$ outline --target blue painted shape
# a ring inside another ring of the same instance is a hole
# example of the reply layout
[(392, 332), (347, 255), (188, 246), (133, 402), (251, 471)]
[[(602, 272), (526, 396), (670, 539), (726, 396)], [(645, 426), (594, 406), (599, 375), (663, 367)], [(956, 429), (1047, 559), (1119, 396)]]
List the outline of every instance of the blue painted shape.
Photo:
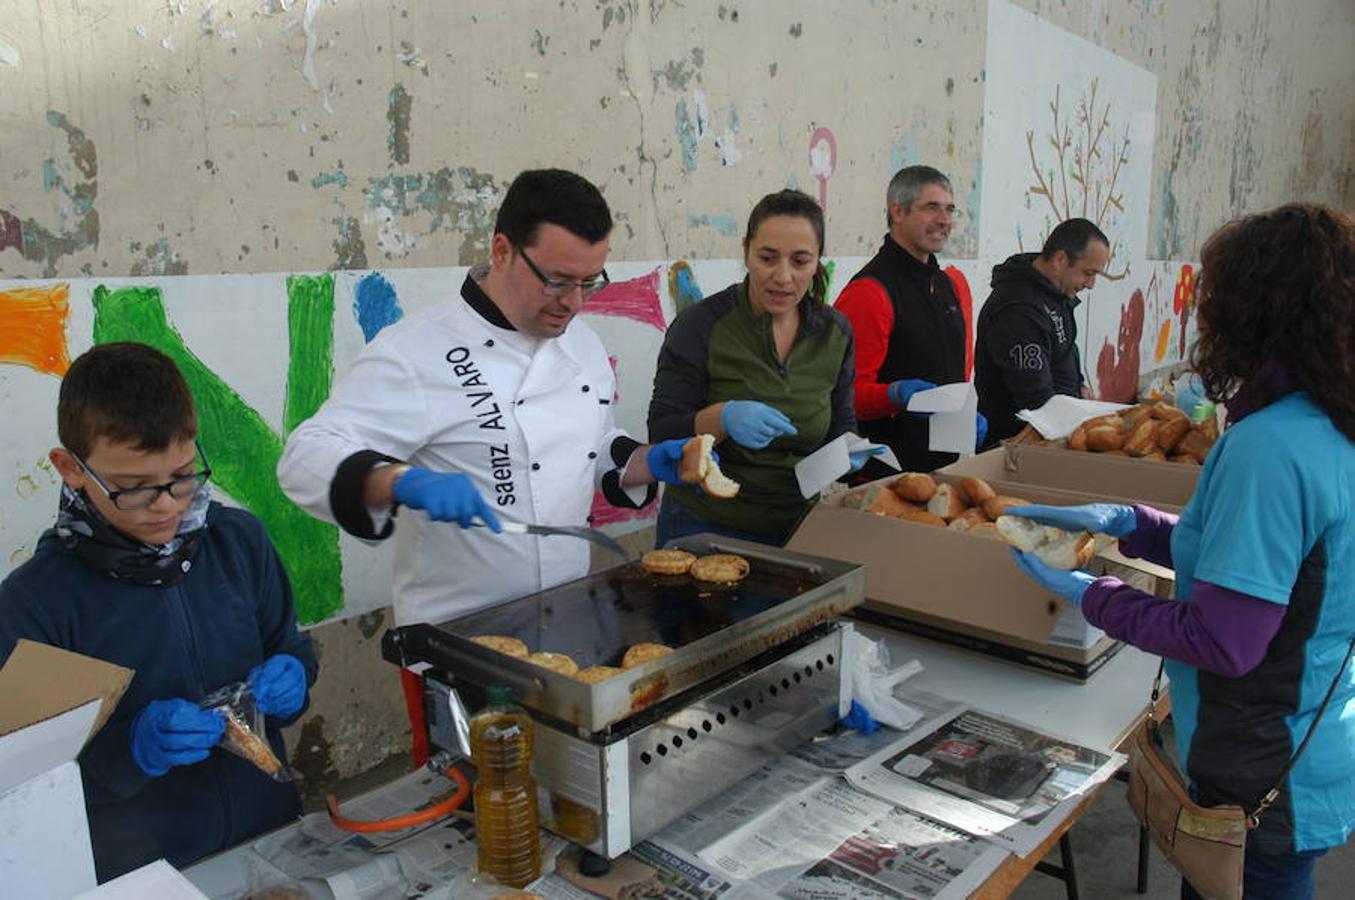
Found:
[(711, 215), (705, 214), (697, 215), (689, 214), (687, 218), (689, 227), (711, 227), (717, 230), (722, 236), (737, 236), (739, 227), (732, 215)]
[(704, 294), (690, 266), (683, 264), (674, 267), (674, 283), (673, 298), (676, 310), (679, 313), (703, 300)]
[(385, 327), (399, 321), (403, 316), (396, 292), (392, 284), (380, 272), (372, 272), (360, 280), (355, 287), (355, 297), (353, 305), (353, 313), (363, 332), (365, 342), (369, 342)]
[(688, 172), (694, 172), (697, 167), (697, 140), (694, 127), (689, 115), (685, 98), (680, 97), (675, 106), (675, 128), (680, 144), (684, 170)]
[(891, 172), (895, 172), (909, 165), (917, 165), (920, 161), (920, 157), (918, 141), (916, 134), (909, 133), (901, 137), (899, 141), (892, 145), (890, 149), (890, 164)]

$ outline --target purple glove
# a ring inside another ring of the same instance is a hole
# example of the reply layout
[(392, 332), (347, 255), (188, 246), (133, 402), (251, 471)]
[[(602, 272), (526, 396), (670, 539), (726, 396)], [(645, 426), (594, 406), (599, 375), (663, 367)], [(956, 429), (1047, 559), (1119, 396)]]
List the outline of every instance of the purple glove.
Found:
[(434, 521), (456, 521), (463, 529), (475, 526), (477, 518), (495, 533), (501, 533), (501, 526), (491, 506), (481, 497), (468, 477), (460, 473), (440, 473), (413, 467), (396, 479), (393, 490), (396, 501), (410, 508), (424, 510)]
[(279, 653), (253, 668), (248, 674), (247, 681), (254, 695), (257, 708), (266, 715), (285, 718), (299, 711), (304, 704), (307, 691), (306, 676), (302, 663), (291, 654)]
[(131, 728), (130, 750), (134, 761), (148, 775), (159, 778), (173, 767), (197, 763), (207, 758), (212, 748), (220, 741), (225, 729), (225, 717), (213, 710), (205, 710), (183, 699), (150, 701), (138, 714)]

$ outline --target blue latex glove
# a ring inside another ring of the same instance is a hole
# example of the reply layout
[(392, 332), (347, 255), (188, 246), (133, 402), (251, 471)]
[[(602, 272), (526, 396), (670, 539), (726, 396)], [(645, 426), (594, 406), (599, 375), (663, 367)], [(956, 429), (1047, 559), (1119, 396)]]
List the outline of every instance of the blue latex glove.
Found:
[(879, 724), (859, 702), (853, 700), (848, 714), (841, 719), (842, 726), (855, 730), (864, 735), (870, 735), (878, 729)]
[(724, 403), (721, 415), (721, 427), (737, 444), (750, 449), (763, 449), (776, 438), (784, 435), (795, 435), (798, 431), (791, 421), (780, 411), (764, 403), (756, 401), (732, 400)]
[(154, 777), (162, 776), (172, 767), (197, 763), (207, 758), (212, 748), (220, 741), (225, 729), (225, 718), (214, 710), (205, 710), (183, 699), (150, 701), (138, 714), (131, 729), (130, 751), (136, 764), (147, 774)]
[(1080, 608), (1086, 591), (1096, 579), (1092, 575), (1080, 570), (1065, 570), (1051, 568), (1041, 561), (1035, 554), (1022, 552), (1011, 547), (1012, 554), (1018, 565), (1030, 578), (1067, 601)]
[(454, 521), (464, 528), (475, 526), (477, 518), (496, 533), (501, 533), (501, 526), (491, 506), (481, 497), (468, 477), (460, 473), (439, 473), (416, 467), (408, 470), (396, 480), (393, 490), (396, 501), (413, 509), (424, 510), (434, 521)]
[(1132, 506), (1098, 503), (1063, 507), (1032, 504), (1009, 508), (1005, 514), (1024, 517), (1046, 525), (1050, 525), (1069, 531), (1084, 530), (1094, 534), (1101, 533), (1117, 538), (1126, 538), (1137, 529), (1137, 516)]
[(689, 439), (674, 439), (651, 445), (646, 455), (646, 462), (651, 473), (657, 481), (669, 484), (680, 484), (681, 480), (678, 474), (678, 470), (683, 454), (683, 448)]
[(988, 431), (988, 422), (985, 416), (981, 413), (976, 412), (976, 442), (975, 444), (976, 450), (984, 444)]
[(883, 454), (887, 448), (883, 446), (873, 448), (849, 453), (850, 471), (854, 472), (860, 469), (865, 463), (871, 457)]
[(890, 400), (901, 409), (906, 410), (908, 402), (915, 393), (937, 387), (934, 383), (920, 379), (905, 379), (890, 383), (887, 392)]
[(247, 681), (254, 695), (257, 708), (266, 715), (285, 718), (299, 711), (305, 702), (307, 687), (304, 667), (298, 659), (290, 654), (281, 653), (273, 656), (249, 671)]

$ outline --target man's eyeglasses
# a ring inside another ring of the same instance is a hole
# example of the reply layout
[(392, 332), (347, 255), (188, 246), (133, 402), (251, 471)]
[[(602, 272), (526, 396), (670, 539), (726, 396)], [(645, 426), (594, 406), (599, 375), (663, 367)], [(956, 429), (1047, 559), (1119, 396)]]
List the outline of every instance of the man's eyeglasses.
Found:
[(543, 284), (543, 291), (548, 297), (557, 298), (567, 295), (577, 287), (585, 300), (608, 285), (610, 280), (605, 271), (595, 278), (585, 281), (578, 281), (552, 278), (547, 276), (531, 259), (520, 245), (516, 250), (533, 273)]
[(954, 219), (959, 218), (960, 212), (954, 204), (942, 204), (934, 201), (922, 204), (919, 204), (915, 207), (927, 215), (934, 217), (943, 213), (948, 217)]
[(115, 507), (121, 510), (134, 510), (146, 508), (156, 502), (163, 491), (176, 499), (190, 497), (210, 479), (211, 471), (201, 446), (195, 442), (198, 454), (202, 459), (203, 469), (162, 484), (141, 486), (127, 489), (111, 489), (88, 465), (80, 456), (72, 451), (71, 455), (104, 492)]

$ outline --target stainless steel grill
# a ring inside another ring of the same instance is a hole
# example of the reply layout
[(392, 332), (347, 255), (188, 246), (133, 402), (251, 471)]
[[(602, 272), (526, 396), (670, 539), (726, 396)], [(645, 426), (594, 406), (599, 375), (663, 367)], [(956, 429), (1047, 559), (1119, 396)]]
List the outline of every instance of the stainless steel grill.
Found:
[[(516, 699), (538, 719), (535, 771), (543, 792), (543, 821), (557, 832), (611, 857), (828, 725), (850, 705), (850, 685), (840, 666), (844, 627), (837, 617), (864, 601), (864, 570), (861, 566), (710, 535), (696, 535), (669, 544), (698, 554), (737, 553), (750, 561), (750, 575), (737, 586), (706, 586), (685, 576), (652, 576), (635, 561), (593, 573), (582, 579), (440, 624), (407, 626), (388, 633), (382, 645), (386, 659), (404, 665), (426, 663), (449, 677), (429, 679), (432, 721), (445, 709), (447, 684), (483, 688), (495, 682), (512, 685)], [(531, 650), (568, 654), (580, 666), (618, 665), (627, 648), (641, 641), (664, 644), (674, 652), (593, 685), (497, 652), (470, 640), (483, 634), (517, 637)], [(452, 749), (444, 730), (430, 727), (434, 742)]]

